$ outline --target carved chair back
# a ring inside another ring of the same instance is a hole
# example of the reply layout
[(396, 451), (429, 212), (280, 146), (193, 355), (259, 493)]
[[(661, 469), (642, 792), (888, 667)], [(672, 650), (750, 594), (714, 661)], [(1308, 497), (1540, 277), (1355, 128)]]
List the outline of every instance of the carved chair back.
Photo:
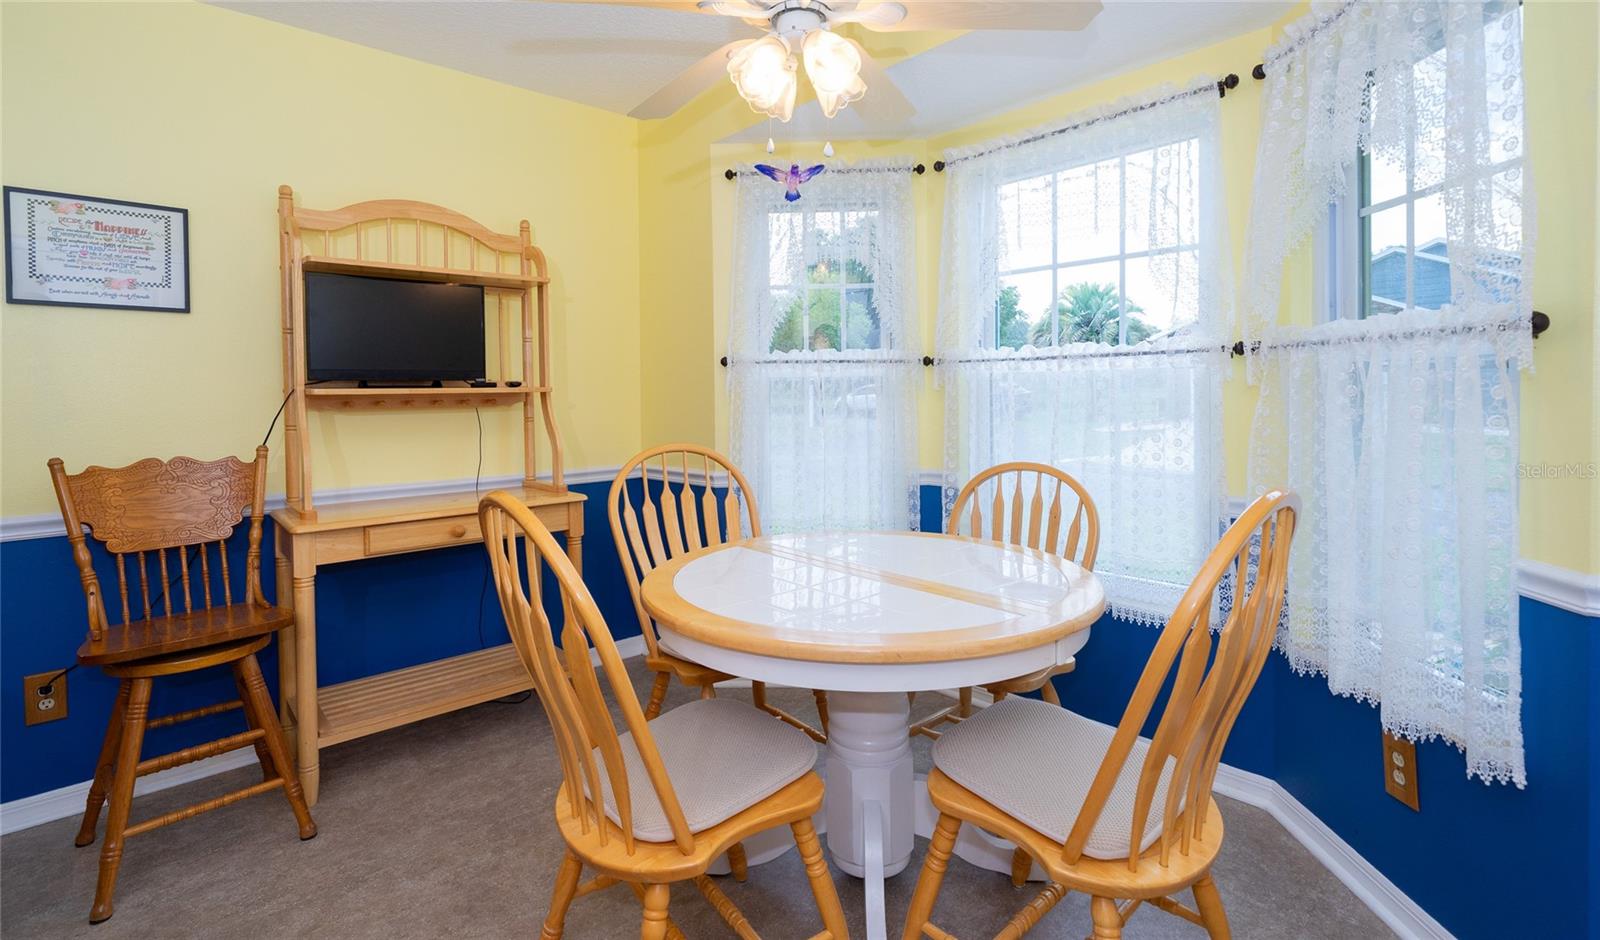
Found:
[[(181, 456), (165, 461), (151, 457), (117, 469), (93, 466), (69, 475), (60, 457), (49, 460), (49, 467), (87, 603), (90, 638), (100, 642), (111, 622), (84, 528), (115, 559), (122, 623), (174, 615), (181, 601), (182, 613), (235, 603), (235, 580), (230, 571), (227, 541), (247, 513), (251, 523), (239, 601), (269, 607), (261, 588), (260, 561), (268, 450), (262, 445), (249, 463), (232, 456), (209, 462)], [(210, 547), (215, 544), (217, 565), (210, 564)]]
[(1099, 543), (1099, 522), (1097, 508), (1083, 485), (1067, 473), (1047, 464), (1019, 461), (996, 465), (978, 473), (961, 489), (953, 505), (945, 530), (951, 534), (962, 534), (1037, 549), (1077, 562), (1085, 569), (1093, 570)]
[[(610, 787), (627, 853), (634, 853), (631, 786), (651, 786), (664, 811), (677, 845), (686, 855), (693, 850), (693, 838), (613, 638), (583, 580), (545, 526), (524, 505), (502, 492), (493, 492), (480, 501), (479, 516), (500, 600), (511, 637), (552, 723), (571, 813), (603, 846), (613, 837), (597, 796)], [(539, 594), (541, 563), (548, 563), (560, 588), (564, 614), (559, 647)], [(602, 675), (645, 768), (647, 780), (630, 780), (624, 761), (622, 747), (601, 680)], [(599, 662), (598, 670), (591, 662), (591, 646)]]
[[(717, 451), (691, 444), (670, 444), (646, 450), (632, 457), (616, 475), (606, 500), (609, 521), (641, 629), (652, 657), (658, 654), (655, 625), (642, 605), (640, 587), (648, 572), (677, 555), (748, 536), (761, 535), (760, 515), (754, 493), (738, 468)], [(633, 478), (641, 482), (636, 495), (628, 484)], [(724, 488), (720, 498), (715, 490)]]
[[(1283, 606), (1289, 552), (1301, 500), (1291, 491), (1271, 491), (1258, 498), (1241, 514), (1210, 553), (1162, 631), (1137, 684), (1062, 852), (1066, 863), (1077, 863), (1163, 686), (1171, 680), (1171, 690), (1140, 770), (1131, 825), (1130, 868), (1136, 868), (1150, 812), (1162, 813), (1159, 859), (1166, 866), (1174, 845), (1182, 855), (1202, 833), (1208, 799), (1224, 745), (1274, 643)], [(1234, 599), (1223, 626), (1213, 635), (1211, 617), (1217, 588), (1231, 571)], [(1151, 805), (1162, 775), (1170, 774), (1163, 806)]]

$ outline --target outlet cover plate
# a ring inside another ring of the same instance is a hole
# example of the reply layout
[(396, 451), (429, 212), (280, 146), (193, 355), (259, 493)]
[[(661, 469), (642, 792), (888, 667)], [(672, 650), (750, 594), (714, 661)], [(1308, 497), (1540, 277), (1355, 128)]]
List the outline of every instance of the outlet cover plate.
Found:
[[(34, 725), (67, 718), (67, 676), (57, 670), (50, 672), (24, 676), (24, 707), (25, 725)], [(48, 684), (50, 691), (49, 695), (41, 695), (39, 690)]]
[(1420, 811), (1418, 776), (1415, 745), (1411, 742), (1393, 737), (1386, 733), (1383, 736), (1383, 756), (1386, 792), (1393, 797), (1415, 811)]

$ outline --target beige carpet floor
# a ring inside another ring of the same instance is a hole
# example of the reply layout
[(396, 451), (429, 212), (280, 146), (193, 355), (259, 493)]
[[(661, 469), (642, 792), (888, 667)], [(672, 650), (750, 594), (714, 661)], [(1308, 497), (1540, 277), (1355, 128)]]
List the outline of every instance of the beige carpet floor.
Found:
[[(537, 701), (491, 703), (329, 749), (322, 754), (322, 799), (313, 811), (321, 833), (302, 844), (285, 802), (272, 793), (130, 840), (117, 886), (115, 917), (92, 928), (86, 921), (97, 874), (97, 848), (73, 848), (76, 820), (57, 821), (0, 838), (0, 932), (9, 940), (28, 938), (343, 938), (536, 938), (563, 848), (550, 811), (560, 777), (548, 724)], [(1228, 836), (1214, 872), (1236, 937), (1245, 940), (1387, 938), (1392, 933), (1264, 811), (1221, 798)], [(767, 940), (809, 936), (821, 929), (795, 852), (751, 870), (747, 883), (720, 882)], [(953, 860), (936, 914), (938, 924), (964, 938), (990, 937), (1033, 894), (1011, 888), (1008, 877)], [(638, 901), (623, 887), (577, 900), (568, 919), (568, 938), (625, 938), (638, 936)], [(136, 800), (134, 817), (139, 820), (260, 778), (253, 766)], [(691, 886), (674, 888), (671, 914), (690, 939), (733, 936)], [(1087, 898), (1071, 894), (1028, 936), (1083, 939), (1090, 931)], [(1203, 938), (1201, 929), (1147, 906), (1135, 913), (1125, 935), (1131, 938)], [(925, 844), (920, 838), (912, 867), (889, 881), (887, 901), (892, 936), (897, 938)], [(855, 937), (863, 938), (861, 882), (837, 872), (835, 880)], [(813, 715), (809, 692), (774, 691), (775, 701), (802, 714)], [(928, 768), (927, 741), (917, 739), (918, 771)], [(634, 661), (635, 683), (644, 692), (649, 678)], [(943, 703), (937, 695), (919, 699), (919, 712)], [(689, 694), (676, 687), (668, 707)]]

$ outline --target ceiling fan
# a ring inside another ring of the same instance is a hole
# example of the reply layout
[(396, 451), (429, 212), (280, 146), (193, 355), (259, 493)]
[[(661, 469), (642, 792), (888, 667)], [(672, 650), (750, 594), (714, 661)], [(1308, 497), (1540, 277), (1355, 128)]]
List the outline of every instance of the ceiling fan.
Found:
[(766, 32), (762, 37), (726, 43), (690, 67), (630, 112), (634, 118), (666, 118), (727, 75), (753, 110), (786, 122), (792, 117), (798, 89), (798, 72), (802, 65), (828, 119), (855, 101), (863, 115), (891, 125), (907, 119), (915, 110), (882, 68), (859, 42), (832, 31), (835, 26), (854, 23), (873, 31), (945, 30), (1003, 30), (1074, 31), (1083, 29), (1102, 8), (1098, 0), (1011, 0), (1002, 3), (973, 0), (888, 0), (864, 3), (859, 0), (568, 0), (736, 17)]

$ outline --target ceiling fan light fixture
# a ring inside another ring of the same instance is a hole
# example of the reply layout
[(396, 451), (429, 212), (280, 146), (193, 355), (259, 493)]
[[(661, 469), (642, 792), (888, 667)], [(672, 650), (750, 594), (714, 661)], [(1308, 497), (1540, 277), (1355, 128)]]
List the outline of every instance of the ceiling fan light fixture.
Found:
[(756, 111), (786, 122), (791, 119), (797, 95), (797, 63), (787, 44), (777, 36), (770, 34), (739, 49), (728, 61), (729, 76), (742, 98)]
[(846, 105), (863, 97), (867, 89), (859, 74), (862, 66), (861, 54), (853, 44), (825, 29), (817, 29), (806, 34), (802, 44), (802, 56), (808, 76), (814, 88), (825, 116), (831, 119)]

